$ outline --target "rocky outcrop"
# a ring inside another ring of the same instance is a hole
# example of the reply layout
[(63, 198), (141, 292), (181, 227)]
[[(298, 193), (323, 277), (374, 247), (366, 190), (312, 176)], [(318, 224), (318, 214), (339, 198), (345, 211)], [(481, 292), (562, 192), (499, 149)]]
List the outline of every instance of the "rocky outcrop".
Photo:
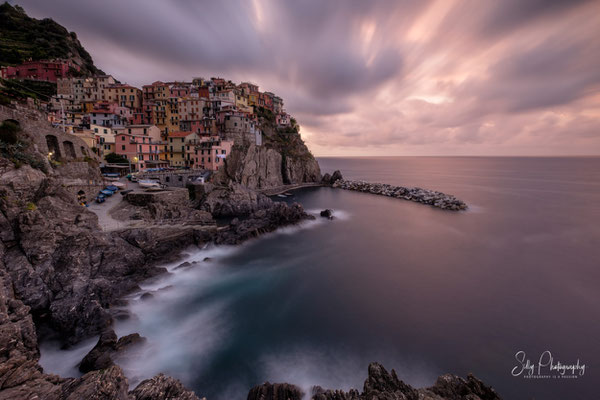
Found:
[(253, 144), (248, 146), (234, 146), (231, 153), (225, 160), (225, 166), (216, 175), (214, 181), (221, 186), (226, 185), (230, 182), (238, 183), (249, 189), (266, 189), (289, 184), (312, 182), (320, 182), (321, 178), (320, 169), (318, 163), (310, 153), (303, 143), (290, 152), (284, 152), (280, 149), (266, 145), (258, 146)]
[(378, 183), (371, 183), (363, 181), (337, 180), (332, 185), (332, 187), (342, 189), (369, 193), (417, 202), (446, 210), (458, 211), (467, 209), (466, 203), (453, 196), (436, 191), (418, 188), (409, 188)]
[(122, 358), (126, 352), (131, 352), (132, 348), (144, 343), (145, 339), (136, 333), (125, 336), (118, 339), (116, 334), (112, 329), (108, 329), (102, 333), (96, 345), (82, 360), (79, 366), (79, 370), (84, 373), (96, 370), (105, 369), (115, 364), (114, 360), (117, 356)]
[(199, 400), (195, 393), (186, 389), (179, 380), (160, 374), (153, 378), (143, 381), (132, 391), (129, 393), (137, 400)]
[(335, 170), (330, 176), (329, 172), (322, 176), (321, 183), (327, 185), (331, 185), (338, 181), (343, 179), (341, 172), (339, 170)]
[(215, 239), (215, 244), (238, 244), (244, 241), (262, 234), (274, 231), (283, 226), (296, 224), (303, 221), (314, 219), (314, 217), (306, 213), (300, 204), (295, 203), (291, 205), (281, 202), (274, 202), (268, 209), (264, 209), (254, 212), (247, 218), (243, 220), (233, 219), (227, 228), (219, 231)]
[[(393, 369), (390, 373), (381, 365), (377, 363), (370, 363), (368, 370), (368, 376), (364, 384), (362, 393), (354, 389), (347, 391), (324, 389), (318, 386), (313, 388), (311, 399), (316, 400), (501, 400), (493, 388), (487, 386), (472, 375), (468, 376), (467, 380), (454, 375), (448, 374), (439, 377), (434, 386), (428, 388), (416, 389), (400, 380)], [(297, 386), (286, 384), (272, 384), (268, 383), (252, 388), (249, 393), (248, 400), (301, 400), (303, 396), (302, 392)]]
[(272, 201), (264, 195), (254, 190), (249, 189), (241, 184), (233, 182), (229, 182), (226, 186), (215, 186), (208, 184), (209, 189), (205, 191), (203, 197), (199, 199), (200, 207), (204, 210), (212, 214), (214, 218), (223, 217), (243, 216), (262, 209), (266, 209), (272, 206)]
[(247, 400), (287, 400), (302, 399), (304, 395), (301, 389), (296, 386), (285, 383), (278, 383), (272, 384), (267, 382), (262, 385), (256, 386), (251, 389), (247, 397)]
[(121, 221), (132, 220), (139, 221), (135, 226), (162, 225), (177, 225), (182, 226), (186, 225), (205, 226), (216, 225), (210, 213), (205, 211), (196, 209), (191, 206), (188, 189), (179, 188), (169, 188), (167, 189), (155, 189), (139, 190), (128, 192), (125, 196), (126, 201), (122, 202), (109, 212), (114, 219)]

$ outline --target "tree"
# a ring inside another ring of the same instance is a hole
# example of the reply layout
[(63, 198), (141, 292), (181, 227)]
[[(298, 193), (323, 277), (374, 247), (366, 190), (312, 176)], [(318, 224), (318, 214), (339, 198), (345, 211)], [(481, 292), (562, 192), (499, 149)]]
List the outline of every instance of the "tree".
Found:
[(110, 153), (105, 156), (105, 160), (109, 163), (114, 164), (127, 164), (129, 163), (128, 159), (122, 156), (115, 153)]

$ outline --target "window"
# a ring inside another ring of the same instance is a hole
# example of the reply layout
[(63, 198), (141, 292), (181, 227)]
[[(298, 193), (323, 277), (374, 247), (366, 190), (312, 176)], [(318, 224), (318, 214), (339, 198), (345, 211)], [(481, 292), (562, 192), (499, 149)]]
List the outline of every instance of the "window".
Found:
[(125, 150), (125, 145), (122, 145), (122, 150)]
[(125, 142), (125, 136), (121, 136), (123, 142), (124, 140)]
[(226, 154), (226, 150), (224, 148), (221, 153), (222, 154)]
[[(98, 128), (94, 128), (94, 132), (97, 133), (99, 132)], [(105, 131), (104, 133), (106, 133)]]

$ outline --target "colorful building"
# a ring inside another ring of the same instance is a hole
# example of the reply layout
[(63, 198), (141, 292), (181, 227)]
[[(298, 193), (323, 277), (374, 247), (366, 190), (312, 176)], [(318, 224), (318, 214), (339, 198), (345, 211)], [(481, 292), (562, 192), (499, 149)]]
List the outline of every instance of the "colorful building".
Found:
[(123, 107), (127, 107), (133, 110), (142, 110), (142, 90), (126, 84), (115, 84), (105, 88), (105, 97), (108, 102), (114, 102)]
[(231, 151), (234, 142), (230, 140), (223, 140), (218, 136), (202, 137), (197, 134), (187, 135), (185, 143), (186, 148), (185, 161), (187, 166), (196, 169), (218, 171), (220, 167), (224, 167), (224, 160)]
[(79, 66), (70, 62), (69, 60), (44, 60), (34, 61), (30, 60), (24, 62), (20, 65), (12, 67), (13, 66), (3, 67), (0, 71), (2, 78), (7, 79), (28, 79), (44, 81), (57, 82), (58, 79), (67, 77), (69, 73), (69, 69), (72, 68), (77, 71), (81, 70)]
[(164, 147), (166, 158), (169, 163), (171, 167), (182, 167), (186, 166), (185, 157), (185, 140), (187, 136), (192, 135), (192, 132), (184, 132), (179, 131), (175, 132), (169, 132), (167, 135), (167, 140)]

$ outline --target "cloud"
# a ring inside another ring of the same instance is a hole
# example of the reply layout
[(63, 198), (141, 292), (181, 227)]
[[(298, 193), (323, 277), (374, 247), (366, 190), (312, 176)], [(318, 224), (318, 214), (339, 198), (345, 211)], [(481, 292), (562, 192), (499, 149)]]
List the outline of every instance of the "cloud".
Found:
[(195, 76), (221, 76), (237, 81), (252, 81), (284, 98), (287, 110), (296, 116), (309, 145), (318, 154), (524, 154), (569, 154), (600, 153), (600, 26), (597, 22), (600, 11), (599, 2), (546, 0), (488, 2), (470, 1), (341, 1), (241, 0), (207, 1), (177, 0), (170, 2), (142, 0), (91, 2), (68, 0), (17, 0), (33, 17), (51, 17), (77, 34), (100, 68), (136, 86), (157, 80), (187, 80)]

